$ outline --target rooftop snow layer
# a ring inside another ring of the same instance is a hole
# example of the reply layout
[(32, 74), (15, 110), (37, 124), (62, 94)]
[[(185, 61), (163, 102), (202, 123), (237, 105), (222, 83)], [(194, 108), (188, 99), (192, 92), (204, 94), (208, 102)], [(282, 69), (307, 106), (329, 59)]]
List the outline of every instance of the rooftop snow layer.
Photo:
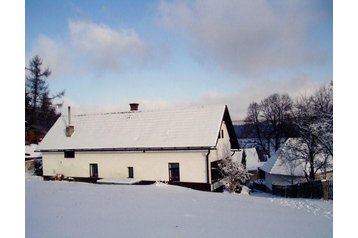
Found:
[(302, 159), (300, 159), (290, 158), (290, 156), (286, 153), (285, 153), (289, 148), (289, 147), (294, 145), (295, 143), (295, 139), (293, 138), (289, 138), (276, 152), (272, 157), (268, 159), (265, 163), (260, 169), (270, 174), (287, 175), (300, 176), (304, 176), (304, 162), (306, 162)]
[(74, 127), (74, 134), (70, 137), (66, 137), (65, 131), (67, 124), (68, 116), (63, 116), (59, 118), (40, 144), (38, 149), (42, 151), (47, 150), (86, 149), (90, 149), (153, 148), (190, 147), (211, 147), (216, 145), (217, 138), (226, 106), (213, 106), (209, 107), (199, 107), (170, 110), (154, 111), (119, 112), (113, 113), (74, 115), (71, 116), (71, 123)]
[[(307, 157), (307, 153), (305, 153), (305, 147), (301, 144), (297, 138), (289, 138), (276, 152), (276, 153), (261, 166), (260, 169), (270, 174), (286, 175), (293, 176), (305, 176), (304, 170), (305, 168), (305, 158)], [(323, 161), (325, 157), (321, 154), (317, 154), (315, 158), (315, 162)], [(332, 157), (328, 157), (328, 161), (329, 166), (333, 162)], [(293, 148), (302, 147), (298, 151)], [(310, 171), (306, 171), (307, 173)]]
[(247, 148), (243, 150), (245, 150), (246, 158), (246, 169), (250, 171), (253, 170), (257, 170), (258, 168), (264, 164), (265, 163), (260, 161), (257, 153), (256, 148)]
[(257, 169), (265, 163), (260, 161), (257, 153), (256, 148), (247, 148), (245, 149), (241, 149), (236, 151), (234, 155), (233, 154), (232, 159), (237, 161), (241, 163), (242, 162), (243, 152), (244, 151), (245, 151), (246, 157), (246, 168), (248, 171), (259, 170)]
[(29, 159), (42, 157), (42, 154), (39, 152), (35, 152), (36, 148), (37, 150), (38, 145), (36, 144), (31, 144), (29, 145), (25, 145), (25, 159)]

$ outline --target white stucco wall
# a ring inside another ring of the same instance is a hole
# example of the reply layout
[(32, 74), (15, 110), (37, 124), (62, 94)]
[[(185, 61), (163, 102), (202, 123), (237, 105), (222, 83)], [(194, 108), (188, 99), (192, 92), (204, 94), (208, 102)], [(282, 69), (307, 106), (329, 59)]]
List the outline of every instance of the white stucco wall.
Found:
[[(229, 134), (226, 125), (224, 121), (223, 121), (220, 128), (220, 132), (222, 129), (224, 134), (223, 138), (218, 138), (215, 150), (211, 150), (209, 156), (209, 180), (211, 184), (211, 182), (211, 166), (210, 168), (211, 162), (215, 161), (220, 160), (225, 156), (227, 156), (227, 154), (231, 154), (231, 146)], [(221, 181), (211, 185), (211, 190), (213, 190), (217, 188), (218, 187), (223, 185)]]
[(144, 180), (158, 180), (163, 179), (168, 181), (169, 175), (168, 163), (179, 163), (180, 169), (180, 182), (193, 182), (206, 183), (206, 157), (207, 151), (183, 151), (149, 152), (75, 152), (75, 158), (64, 158), (64, 152), (44, 152), (43, 157), (43, 174), (46, 176), (52, 176), (58, 174), (62, 174), (71, 177), (89, 177), (90, 173), (89, 164), (94, 163), (98, 164), (98, 177), (124, 178), (128, 177), (128, 167), (134, 167), (134, 178)]
[(231, 153), (231, 147), (229, 134), (225, 123), (223, 120), (220, 130), (221, 131), (222, 129), (224, 133), (224, 137), (217, 140), (216, 150), (214, 150), (211, 152), (209, 157), (210, 161), (211, 162), (222, 159), (223, 155), (224, 157), (226, 153)]

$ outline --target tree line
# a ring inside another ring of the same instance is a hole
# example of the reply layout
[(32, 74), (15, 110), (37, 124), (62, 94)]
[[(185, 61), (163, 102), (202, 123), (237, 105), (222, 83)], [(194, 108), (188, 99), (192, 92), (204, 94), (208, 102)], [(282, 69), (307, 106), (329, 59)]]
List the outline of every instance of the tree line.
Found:
[(333, 81), (328, 84), (323, 86), (317, 90), (310, 96), (300, 96), (294, 102), (288, 94), (280, 94), (276, 93), (271, 95), (259, 102), (254, 102), (250, 103), (245, 120), (244, 129), (245, 138), (255, 138), (256, 147), (269, 159), (280, 147), (285, 142), (287, 138), (296, 137), (297, 144), (291, 148), (291, 152), (297, 152), (295, 158), (304, 159), (309, 172), (306, 175), (307, 180), (314, 180), (316, 172), (326, 164), (316, 159), (317, 155), (323, 155), (327, 158), (333, 155)]

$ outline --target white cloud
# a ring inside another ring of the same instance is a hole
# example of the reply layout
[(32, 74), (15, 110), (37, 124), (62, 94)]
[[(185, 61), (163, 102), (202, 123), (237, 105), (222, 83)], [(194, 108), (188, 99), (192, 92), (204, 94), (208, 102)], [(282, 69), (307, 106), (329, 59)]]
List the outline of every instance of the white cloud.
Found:
[(31, 51), (27, 56), (27, 64), (31, 58), (35, 55), (39, 55), (42, 59), (44, 68), (49, 68), (52, 72), (53, 76), (70, 73), (74, 71), (70, 50), (64, 45), (59, 42), (52, 39), (42, 34), (38, 36), (38, 37)]
[(131, 29), (121, 29), (115, 30), (104, 24), (97, 24), (93, 22), (83, 21), (69, 21), (70, 38), (73, 47), (89, 59), (97, 67), (104, 69), (112, 69), (123, 66), (123, 64), (128, 63), (128, 59), (133, 60), (141, 60), (145, 58), (146, 50), (144, 44), (135, 31)]
[(182, 34), (192, 40), (202, 60), (207, 60), (207, 56), (224, 68), (236, 73), (251, 75), (264, 73), (275, 68), (288, 67), (322, 63), (327, 55), (325, 50), (313, 48), (308, 45), (309, 37), (309, 28), (311, 23), (320, 18), (312, 12), (312, 3), (307, 1), (272, 2), (261, 0), (250, 1), (244, 0), (225, 0), (221, 1), (211, 0), (204, 1), (182, 1), (170, 2), (162, 1), (159, 7), (162, 25)]
[(36, 53), (42, 58), (45, 67), (49, 67), (54, 75), (75, 74), (88, 73), (90, 68), (92, 72), (114, 71), (118, 72), (136, 63), (142, 64), (146, 61), (148, 52), (145, 45), (136, 32), (132, 29), (114, 29), (106, 25), (87, 21), (69, 21), (68, 26), (69, 32), (68, 39), (64, 40), (54, 39), (42, 34), (38, 36), (36, 41), (32, 48), (27, 54), (27, 63)]

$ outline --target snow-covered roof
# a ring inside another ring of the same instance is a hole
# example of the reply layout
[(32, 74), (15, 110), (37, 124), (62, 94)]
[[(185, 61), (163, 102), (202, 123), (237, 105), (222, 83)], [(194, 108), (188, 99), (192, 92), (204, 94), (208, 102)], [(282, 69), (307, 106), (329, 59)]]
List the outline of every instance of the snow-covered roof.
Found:
[[(298, 138), (289, 138), (274, 154), (274, 155), (265, 162), (260, 168), (262, 170), (270, 174), (284, 175), (293, 176), (305, 176), (304, 169), (305, 171), (305, 158), (304, 160), (305, 155), (303, 145), (300, 143)], [(324, 156), (322, 154), (318, 154), (315, 158), (316, 162), (324, 161)], [(298, 152), (291, 149), (296, 147), (302, 147)], [(329, 157), (328, 163), (332, 163), (332, 157)], [(308, 173), (308, 167), (306, 172)]]
[(304, 176), (305, 162), (303, 159), (287, 158), (290, 157), (286, 155), (286, 152), (290, 145), (294, 145), (295, 143), (293, 139), (294, 138), (290, 138), (274, 153), (272, 157), (268, 159), (260, 169), (270, 174), (286, 175), (291, 176)]
[[(216, 145), (219, 130), (223, 119), (228, 118), (231, 125), (231, 120), (226, 106), (197, 107), (185, 108), (171, 110), (149, 111), (121, 112), (96, 114), (76, 115), (71, 115), (71, 123), (74, 127), (74, 134), (70, 137), (66, 137), (65, 130), (68, 123), (68, 116), (63, 116), (59, 118), (40, 144), (38, 149), (42, 151), (50, 150), (83, 149), (127, 149), (152, 148), (212, 147)], [(228, 129), (233, 132), (233, 127)]]
[(246, 158), (246, 169), (249, 171), (257, 170), (260, 167), (265, 163), (260, 161), (257, 153), (256, 148), (248, 148), (244, 149), (236, 150), (233, 156), (232, 155), (232, 159), (241, 163), (242, 161), (243, 155), (243, 151), (245, 151)]
[(259, 160), (259, 157), (256, 148), (247, 148), (245, 149), (244, 149), (246, 156), (246, 168), (249, 172), (251, 170), (256, 170), (265, 163)]
[(233, 161), (241, 163), (242, 159), (243, 150), (241, 149), (237, 150), (232, 150), (232, 152), (236, 152), (232, 154), (231, 157), (231, 158)]
[(28, 145), (25, 145), (25, 159), (30, 159), (42, 157), (42, 154), (39, 152), (35, 152), (36, 148), (37, 150), (38, 145), (36, 144), (32, 144)]

